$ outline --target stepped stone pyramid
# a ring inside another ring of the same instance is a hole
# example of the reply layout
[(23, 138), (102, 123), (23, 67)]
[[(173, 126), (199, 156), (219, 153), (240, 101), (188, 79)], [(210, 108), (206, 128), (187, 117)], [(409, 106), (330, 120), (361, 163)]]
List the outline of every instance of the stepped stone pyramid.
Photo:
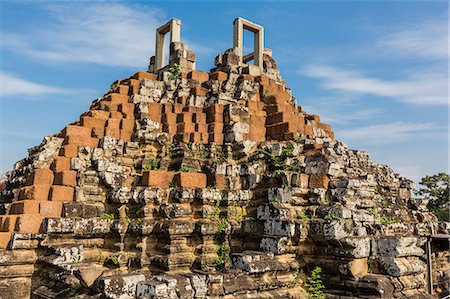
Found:
[[(322, 123), (319, 116), (307, 114), (296, 102), (280, 75), (270, 50), (263, 48), (263, 27), (238, 17), (234, 23), (234, 46), (215, 58), (215, 67), (208, 73), (195, 70), (196, 55), (180, 42), (181, 21), (174, 19), (157, 29), (155, 57), (150, 58), (149, 69), (113, 83), (106, 94), (93, 102), (89, 110), (56, 134), (46, 137), (40, 145), (29, 150), (29, 156), (16, 163), (1, 186), (0, 219), (0, 298), (309, 298), (304, 284), (313, 267), (321, 266), (326, 298), (426, 298), (427, 277), (424, 248), (426, 237), (441, 230), (434, 216), (412, 196), (413, 182), (394, 173), (391, 168), (373, 163), (366, 152), (349, 149), (345, 144), (336, 140), (329, 125)], [(435, 284), (445, 283), (448, 252), (436, 249), (433, 253)], [(249, 30), (255, 34), (255, 51), (245, 57), (242, 53), (242, 30)], [(169, 64), (164, 63), (164, 37), (170, 32)]]

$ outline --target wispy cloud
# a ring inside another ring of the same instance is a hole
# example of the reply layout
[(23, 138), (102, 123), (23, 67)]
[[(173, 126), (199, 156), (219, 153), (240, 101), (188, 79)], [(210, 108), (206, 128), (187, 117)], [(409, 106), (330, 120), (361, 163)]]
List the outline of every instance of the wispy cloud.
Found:
[(82, 5), (45, 5), (45, 9), (49, 10), (49, 22), (38, 27), (30, 28), (25, 32), (7, 32), (3, 34), (2, 41), (4, 48), (39, 60), (58, 62), (86, 62), (112, 66), (141, 67), (148, 65), (148, 59), (154, 51), (154, 29), (161, 23), (159, 19), (160, 11), (151, 8), (139, 9), (140, 5), (123, 5), (119, 3), (102, 3), (90, 4), (86, 3)]
[(389, 55), (408, 57), (418, 57), (445, 60), (448, 58), (448, 20), (443, 20), (439, 19), (426, 22), (416, 23), (406, 28), (399, 28), (392, 32), (380, 38), (376, 43), (376, 48)]
[(402, 79), (394, 80), (390, 80), (369, 76), (359, 71), (342, 69), (324, 65), (308, 65), (300, 70), (301, 74), (322, 80), (321, 87), (329, 90), (342, 91), (364, 95), (371, 95), (389, 98), (403, 102), (412, 104), (429, 105), (448, 105), (447, 74), (441, 70), (437, 70), (423, 71), (419, 73), (414, 72)]
[(22, 79), (14, 75), (0, 72), (0, 97), (15, 96), (26, 96), (28, 97), (33, 96), (33, 97), (45, 95), (56, 94), (64, 94), (69, 92), (68, 90), (61, 88), (53, 86), (46, 85), (33, 82)]
[(339, 130), (337, 133), (338, 138), (349, 141), (360, 141), (361, 143), (377, 145), (404, 142), (413, 139), (417, 139), (418, 136), (433, 131), (434, 134), (438, 130), (442, 130), (442, 135), (446, 134), (445, 128), (441, 128), (432, 123), (396, 122), (392, 123), (373, 125), (362, 127)]

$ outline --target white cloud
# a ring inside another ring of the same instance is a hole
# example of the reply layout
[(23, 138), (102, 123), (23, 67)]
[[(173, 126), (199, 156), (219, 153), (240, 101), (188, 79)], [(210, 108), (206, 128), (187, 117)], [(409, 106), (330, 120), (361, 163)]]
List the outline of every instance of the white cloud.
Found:
[(396, 57), (402, 56), (411, 57), (419, 57), (426, 58), (447, 60), (448, 56), (448, 20), (441, 20), (436, 20), (413, 24), (405, 28), (401, 28), (382, 37), (376, 42), (376, 48)]
[(3, 35), (2, 42), (5, 49), (20, 53), (29, 57), (45, 61), (62, 62), (84, 62), (115, 66), (138, 67), (142, 68), (148, 65), (148, 59), (154, 51), (154, 29), (162, 23), (159, 19), (160, 12), (147, 6), (143, 9), (138, 5), (130, 5), (126, 6), (118, 3), (100, 3), (92, 4), (84, 3), (80, 5), (49, 5), (43, 7), (49, 10), (49, 22), (23, 32), (8, 32)]
[(336, 68), (325, 65), (306, 65), (300, 72), (304, 75), (322, 80), (322, 87), (329, 90), (342, 91), (364, 95), (371, 95), (389, 98), (403, 102), (412, 104), (429, 105), (448, 105), (448, 89), (447, 84), (448, 76), (443, 70), (424, 70), (419, 73), (414, 72), (400, 80), (389, 80), (368, 76), (361, 72)]
[(429, 132), (433, 132), (434, 137), (437, 130), (445, 130), (445, 128), (441, 128), (432, 123), (427, 123), (401, 122), (397, 122), (385, 124), (371, 125), (363, 127), (339, 130), (336, 135), (338, 139), (349, 141), (360, 141), (359, 143), (379, 145), (382, 144), (398, 143), (413, 139), (421, 139), (417, 137)]
[(4, 73), (0, 73), (0, 97), (11, 96), (37, 96), (53, 94), (64, 94), (70, 91), (61, 88), (37, 83), (25, 80), (11, 74)]

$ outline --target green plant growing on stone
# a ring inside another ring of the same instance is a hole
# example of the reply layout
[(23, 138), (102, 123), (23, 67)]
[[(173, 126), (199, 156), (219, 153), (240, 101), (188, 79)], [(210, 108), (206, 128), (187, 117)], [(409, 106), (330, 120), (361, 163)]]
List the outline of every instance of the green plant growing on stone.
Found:
[(112, 255), (110, 256), (109, 256), (105, 259), (104, 264), (105, 265), (109, 264), (110, 263), (114, 265), (118, 265), (119, 264), (119, 260), (117, 256)]
[(169, 183), (169, 187), (172, 188), (176, 187), (175, 186), (175, 182), (173, 181), (172, 181)]
[(395, 218), (389, 218), (383, 217), (380, 219), (380, 223), (383, 225), (389, 225), (391, 224), (400, 222), (399, 219)]
[(299, 269), (297, 269), (294, 274), (293, 285), (296, 286), (298, 285), (300, 280), (299, 273)]
[(143, 170), (147, 171), (154, 170), (158, 170), (160, 167), (160, 158), (156, 158), (149, 160), (149, 161), (145, 166), (144, 164)]
[(213, 213), (213, 218), (215, 219), (219, 219), (220, 213), (220, 207), (221, 203), (220, 199), (218, 199), (215, 201), (215, 205)]
[(280, 197), (275, 198), (272, 203), (275, 204), (281, 204), (282, 202), (282, 198)]
[(220, 244), (219, 245), (216, 253), (217, 255), (215, 265), (216, 270), (220, 271), (224, 269), (225, 265), (226, 255), (227, 254), (226, 249), (226, 243), (224, 242)]
[(325, 287), (322, 280), (322, 271), (321, 267), (317, 266), (312, 270), (312, 271), (309, 277), (308, 276), (308, 281), (304, 284), (308, 292), (308, 298), (311, 299), (325, 299), (325, 294), (324, 296), (323, 290)]
[(311, 217), (304, 212), (306, 211), (301, 211), (297, 213), (297, 218), (301, 220), (309, 220), (310, 218)]
[(181, 68), (179, 64), (174, 63), (169, 69), (170, 76), (168, 77), (172, 80), (177, 80), (181, 78)]
[(197, 172), (197, 169), (196, 169), (192, 167), (182, 167), (177, 171), (184, 172)]
[(283, 149), (281, 153), (282, 159), (284, 160), (288, 157), (293, 155), (294, 144), (290, 142), (289, 141)]
[(172, 160), (175, 157), (180, 156), (183, 152), (182, 148), (176, 147), (172, 145), (169, 150), (169, 156)]
[(372, 215), (377, 219), (380, 219), (381, 217), (377, 210), (375, 209), (377, 208), (372, 208), (374, 207), (367, 209), (367, 212)]
[(343, 219), (342, 216), (332, 213), (327, 213), (329, 214), (325, 215), (324, 220), (341, 220)]
[(294, 140), (298, 143), (305, 139), (303, 136), (297, 136), (297, 138), (296, 136)]
[(270, 160), (275, 161), (276, 159), (275, 155), (274, 155), (270, 152), (266, 150), (262, 149), (257, 149), (258, 152), (264, 155), (270, 159)]
[(114, 220), (116, 217), (115, 213), (106, 213), (102, 215), (102, 219), (110, 220)]

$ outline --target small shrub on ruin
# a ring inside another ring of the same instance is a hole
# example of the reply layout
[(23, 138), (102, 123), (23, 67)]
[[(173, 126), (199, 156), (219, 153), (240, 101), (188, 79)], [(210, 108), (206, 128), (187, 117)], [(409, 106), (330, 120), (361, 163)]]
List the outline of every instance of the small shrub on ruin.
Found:
[(181, 66), (175, 63), (169, 68), (170, 76), (168, 77), (172, 80), (176, 80), (181, 79)]
[(317, 266), (313, 270), (308, 278), (308, 281), (304, 284), (308, 292), (308, 298), (311, 299), (325, 299), (325, 294), (324, 296), (323, 290), (325, 287), (322, 280), (322, 271), (321, 267)]

